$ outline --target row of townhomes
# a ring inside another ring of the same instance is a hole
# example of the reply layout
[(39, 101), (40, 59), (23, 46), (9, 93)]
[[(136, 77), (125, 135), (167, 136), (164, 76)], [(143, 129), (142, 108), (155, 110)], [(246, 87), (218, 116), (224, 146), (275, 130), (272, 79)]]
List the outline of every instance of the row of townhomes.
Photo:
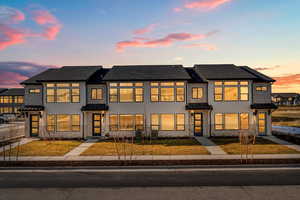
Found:
[(23, 108), (24, 102), (24, 89), (22, 88), (9, 88), (11, 89), (0, 88), (0, 114), (3, 115), (8, 115), (17, 116), (21, 113), (19, 111), (22, 106)]
[(222, 65), (196, 65), (192, 67), (184, 67), (180, 65), (162, 65), (114, 66), (110, 68), (104, 68), (100, 66), (66, 66), (61, 68), (49, 69), (23, 82), (25, 89), (25, 104), (21, 111), (25, 113), (26, 137), (33, 137), (84, 138), (102, 136), (132, 136), (141, 132), (147, 134), (156, 133), (159, 137), (226, 136), (238, 135), (242, 131), (247, 131), (261, 135), (271, 135), (271, 113), (276, 107), (271, 101), (271, 86), (274, 80), (246, 66), (237, 66), (230, 64)]
[(300, 105), (300, 94), (296, 93), (272, 93), (272, 102), (277, 105), (278, 105), (295, 106)]

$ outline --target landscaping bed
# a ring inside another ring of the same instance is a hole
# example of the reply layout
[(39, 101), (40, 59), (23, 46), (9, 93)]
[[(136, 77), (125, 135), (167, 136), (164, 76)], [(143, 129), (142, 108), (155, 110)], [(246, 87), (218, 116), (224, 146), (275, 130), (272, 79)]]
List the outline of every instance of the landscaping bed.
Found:
[(102, 141), (95, 144), (91, 146), (91, 147), (81, 154), (81, 156), (103, 156), (132, 155), (208, 155), (209, 153), (206, 148), (202, 146), (194, 139), (166, 139), (144, 140), (137, 140), (131, 141), (130, 139), (126, 141), (121, 141), (115, 142), (114, 140)]
[[(12, 151), (10, 153), (9, 150), (5, 151), (6, 156), (10, 155), (11, 156), (59, 156), (63, 156), (70, 151), (81, 144), (82, 143), (81, 141), (69, 140), (63, 141), (59, 140), (55, 140), (51, 141), (52, 140), (49, 140), (45, 141), (33, 141), (29, 143), (22, 145), (19, 146), (19, 153), (17, 147), (10, 150)], [(5, 154), (1, 151), (0, 156), (2, 156)]]
[[(296, 154), (300, 153), (300, 152), (297, 151), (284, 146), (273, 142), (263, 138), (258, 137), (256, 140), (255, 145), (249, 145), (249, 154), (252, 151), (253, 154)], [(241, 154), (241, 146), (239, 142), (239, 138), (235, 137), (231, 137), (229, 138), (212, 138), (211, 140), (218, 145), (226, 152), (229, 154)], [(245, 146), (247, 145), (244, 145), (243, 150), (244, 148), (243, 153), (245, 153)]]

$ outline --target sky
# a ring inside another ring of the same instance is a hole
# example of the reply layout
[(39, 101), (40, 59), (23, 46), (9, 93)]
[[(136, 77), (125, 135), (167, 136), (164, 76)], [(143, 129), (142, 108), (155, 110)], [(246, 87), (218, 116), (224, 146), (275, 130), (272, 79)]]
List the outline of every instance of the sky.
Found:
[(277, 80), (273, 86), (273, 92), (299, 92), (300, 86), (300, 0), (150, 0), (23, 0), (0, 0), (0, 88), (20, 87), (19, 82), (49, 68), (71, 65), (101, 65), (105, 67), (110, 67), (114, 65), (179, 64), (190, 67), (196, 64), (228, 64), (245, 65), (255, 69)]

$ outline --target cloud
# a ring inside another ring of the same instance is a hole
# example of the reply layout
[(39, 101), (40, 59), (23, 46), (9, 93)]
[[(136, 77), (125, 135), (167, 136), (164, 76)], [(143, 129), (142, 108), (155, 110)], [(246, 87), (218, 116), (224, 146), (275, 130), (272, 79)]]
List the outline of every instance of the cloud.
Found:
[(279, 65), (277, 65), (273, 67), (260, 67), (254, 68), (255, 70), (260, 71), (272, 70), (282, 67)]
[(51, 65), (46, 65), (35, 63), (30, 62), (12, 61), (8, 61), (6, 62), (0, 62), (0, 87), (15, 87), (20, 86), (19, 83), (27, 79), (32, 76), (41, 72), (49, 68), (56, 68), (59, 66)]
[(218, 49), (215, 45), (211, 44), (203, 43), (197, 43), (193, 44), (183, 45), (184, 48), (200, 48), (207, 51), (214, 51)]
[(172, 9), (174, 10), (172, 11), (177, 12), (182, 12), (184, 10), (181, 8), (177, 7)]
[(275, 81), (274, 85), (281, 86), (287, 86), (296, 85), (300, 85), (300, 74), (290, 74), (292, 75), (287, 75), (278, 77), (274, 77), (272, 78), (276, 80), (276, 83)]
[(9, 24), (18, 23), (25, 20), (25, 16), (24, 13), (17, 9), (5, 6), (0, 6), (0, 23), (3, 24)]
[(133, 34), (138, 35), (142, 35), (153, 31), (153, 29), (158, 25), (156, 24), (151, 24), (143, 28), (139, 29), (133, 31)]
[(43, 37), (50, 40), (54, 40), (60, 31), (62, 27), (62, 26), (55, 16), (52, 15), (49, 11), (45, 10), (34, 10), (33, 12), (32, 10), (33, 19), (36, 23), (44, 27), (43, 33), (40, 35)]
[(22, 30), (11, 27), (9, 25), (1, 24), (0, 25), (0, 50), (2, 50), (12, 45), (20, 44), (25, 42), (26, 38), (27, 36), (28, 38), (28, 34), (27, 34)]
[(195, 0), (193, 1), (188, 1), (184, 4), (182, 8), (178, 7), (173, 9), (174, 12), (180, 12), (184, 10), (182, 9), (192, 9), (206, 11), (212, 10), (226, 3), (228, 3), (232, 1), (233, 0)]
[(196, 40), (203, 39), (211, 35), (211, 33), (205, 34), (201, 34), (181, 33), (171, 33), (166, 36), (161, 38), (143, 41), (139, 40), (135, 40), (121, 41), (116, 44), (116, 50), (119, 52), (123, 52), (125, 48), (130, 47), (135, 47), (142, 48), (140, 47), (149, 48), (158, 47), (169, 46), (178, 41), (183, 41)]

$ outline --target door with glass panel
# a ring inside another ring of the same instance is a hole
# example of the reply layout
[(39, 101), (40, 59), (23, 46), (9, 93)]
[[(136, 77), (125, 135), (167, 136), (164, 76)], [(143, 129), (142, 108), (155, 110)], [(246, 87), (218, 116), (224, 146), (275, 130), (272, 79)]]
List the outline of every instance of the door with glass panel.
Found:
[(93, 114), (93, 136), (101, 136), (101, 114)]
[(37, 137), (39, 132), (39, 115), (35, 114), (34, 115), (30, 115), (30, 136), (33, 137)]
[(264, 112), (259, 112), (257, 117), (258, 119), (258, 131), (259, 135), (266, 135), (267, 130), (266, 123), (267, 125), (266, 121), (266, 117), (268, 115)]
[(194, 113), (194, 136), (203, 136), (203, 117), (202, 113)]

